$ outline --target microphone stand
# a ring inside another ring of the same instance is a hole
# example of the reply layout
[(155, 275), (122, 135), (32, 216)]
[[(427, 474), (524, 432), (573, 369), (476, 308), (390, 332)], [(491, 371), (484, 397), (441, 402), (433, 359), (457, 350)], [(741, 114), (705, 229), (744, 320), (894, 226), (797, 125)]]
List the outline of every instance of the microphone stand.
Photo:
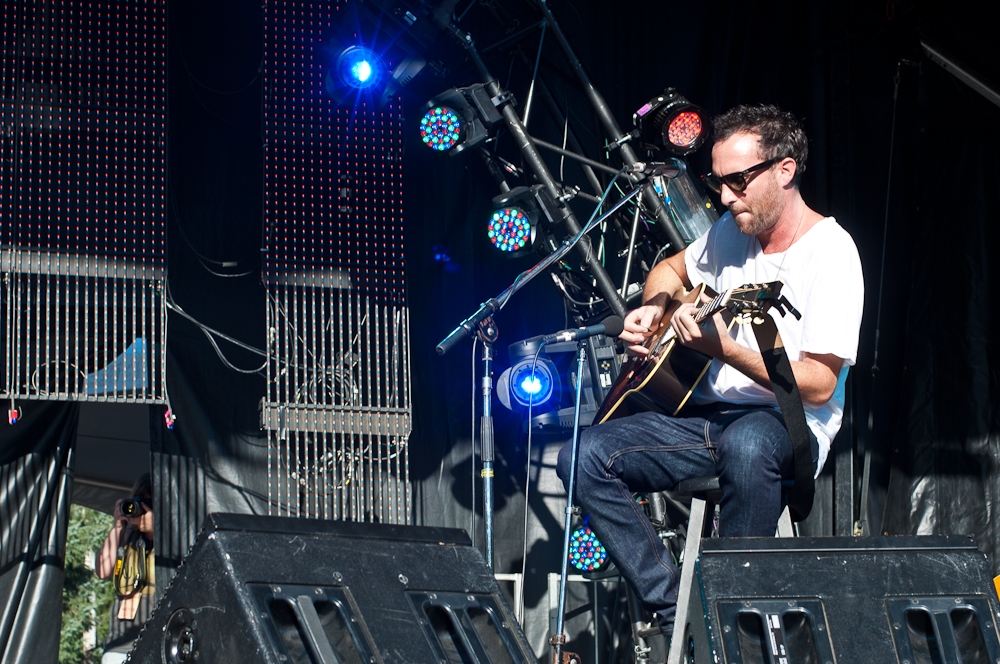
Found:
[[(483, 366), (482, 385), (483, 412), (480, 424), (483, 465), (481, 475), (483, 482), (485, 545), (485, 554), (488, 567), (493, 569), (493, 523), (494, 519), (493, 498), (494, 452), (492, 410), (492, 344), (500, 337), (492, 317), (508, 302), (511, 296), (522, 288), (535, 277), (564, 256), (588, 232), (617, 212), (620, 208), (645, 190), (651, 180), (647, 179), (611, 206), (608, 211), (592, 220), (574, 236), (566, 239), (558, 249), (516, 277), (512, 284), (495, 298), (491, 298), (482, 304), (479, 309), (463, 321), (437, 345), (436, 352), (441, 356), (458, 344), (463, 338), (478, 335), (483, 342), (482, 362)], [(579, 409), (579, 388), (576, 402)], [(578, 381), (581, 373), (578, 368)]]
[(559, 589), (556, 629), (549, 642), (552, 647), (552, 657), (551, 664), (562, 664), (562, 652), (567, 638), (564, 632), (566, 586), (568, 575), (568, 557), (574, 508), (573, 501), (576, 477), (577, 456), (579, 444), (580, 418), (583, 367), (587, 354), (587, 339), (578, 340), (578, 354), (573, 431), (571, 445), (571, 467), (567, 493), (567, 503), (565, 511), (563, 547)]
[(493, 553), (494, 539), (493, 483), (495, 455), (492, 410), (492, 374), (493, 344), (498, 338), (498, 330), (492, 319), (488, 318), (478, 326), (478, 336), (482, 343), (482, 364), (483, 374), (481, 386), (483, 407), (480, 425), (480, 438), (482, 467), (481, 474), (483, 485), (485, 556), (488, 566), (492, 571), (494, 557)]

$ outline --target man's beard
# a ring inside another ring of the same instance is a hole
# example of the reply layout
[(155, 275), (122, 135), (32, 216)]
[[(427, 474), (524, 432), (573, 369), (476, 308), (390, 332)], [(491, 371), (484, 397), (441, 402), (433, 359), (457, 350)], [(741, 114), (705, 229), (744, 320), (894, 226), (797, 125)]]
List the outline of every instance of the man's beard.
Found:
[(754, 204), (752, 208), (743, 206), (738, 201), (729, 207), (734, 220), (739, 213), (746, 212), (751, 213), (751, 220), (747, 226), (737, 226), (743, 234), (750, 236), (757, 236), (762, 232), (771, 228), (775, 225), (780, 217), (782, 209), (782, 197), (780, 188), (773, 183), (768, 183), (769, 185)]

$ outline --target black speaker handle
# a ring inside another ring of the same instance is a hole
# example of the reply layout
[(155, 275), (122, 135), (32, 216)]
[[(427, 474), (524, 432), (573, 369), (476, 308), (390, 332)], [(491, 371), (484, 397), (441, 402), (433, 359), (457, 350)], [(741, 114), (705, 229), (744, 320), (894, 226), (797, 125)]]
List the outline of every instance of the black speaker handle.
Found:
[(341, 664), (329, 642), (313, 603), (313, 598), (307, 595), (301, 595), (296, 598), (296, 604), (302, 617), (307, 637), (321, 664)]

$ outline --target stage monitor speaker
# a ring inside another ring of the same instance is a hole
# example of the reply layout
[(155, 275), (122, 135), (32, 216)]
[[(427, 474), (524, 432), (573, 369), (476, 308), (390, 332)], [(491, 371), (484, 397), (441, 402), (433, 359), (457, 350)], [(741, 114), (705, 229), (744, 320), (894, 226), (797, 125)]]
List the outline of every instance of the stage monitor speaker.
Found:
[(210, 514), (199, 537), (134, 646), (130, 661), (150, 664), (266, 663), (271, 664), (364, 664), (390, 662), (522, 663), (536, 661), (488, 566), (462, 530), (227, 514)]
[(997, 664), (1000, 660), (1000, 641), (996, 627), (1000, 612), (989, 564), (971, 536), (898, 537), (761, 538), (705, 540), (697, 565), (712, 653), (696, 653), (696, 661), (754, 664), (888, 662), (911, 664)]

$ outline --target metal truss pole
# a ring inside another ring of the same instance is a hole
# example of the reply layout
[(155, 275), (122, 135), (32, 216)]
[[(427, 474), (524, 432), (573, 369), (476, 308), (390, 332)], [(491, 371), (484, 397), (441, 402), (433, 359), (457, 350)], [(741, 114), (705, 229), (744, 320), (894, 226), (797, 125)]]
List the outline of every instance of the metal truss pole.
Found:
[[(569, 232), (574, 235), (580, 232), (581, 227), (573, 212), (563, 199), (563, 191), (561, 186), (552, 175), (512, 105), (501, 101), (502, 88), (499, 83), (490, 73), (477, 50), (470, 34), (463, 32), (452, 24), (449, 29), (462, 44), (482, 76), (488, 92), (497, 102), (507, 126), (526, 161), (535, 175), (545, 187), (553, 200), (558, 202), (560, 212)], [(613, 313), (623, 317), (627, 314), (625, 304), (617, 291), (612, 280), (599, 262), (588, 237), (583, 237), (575, 247), (583, 259), (583, 264), (593, 277), (599, 290)]]
[[(547, 0), (537, 0), (546, 22), (559, 42), (570, 65), (610, 138), (612, 144), (620, 146), (620, 152), (624, 163), (631, 165), (639, 161), (632, 147), (627, 143), (628, 137), (623, 135), (617, 122), (604, 99), (591, 82), (550, 10)], [(658, 194), (651, 188), (647, 188), (643, 195), (645, 204), (655, 215), (658, 223), (675, 249), (679, 251), (685, 248), (686, 244), (669, 215)]]

